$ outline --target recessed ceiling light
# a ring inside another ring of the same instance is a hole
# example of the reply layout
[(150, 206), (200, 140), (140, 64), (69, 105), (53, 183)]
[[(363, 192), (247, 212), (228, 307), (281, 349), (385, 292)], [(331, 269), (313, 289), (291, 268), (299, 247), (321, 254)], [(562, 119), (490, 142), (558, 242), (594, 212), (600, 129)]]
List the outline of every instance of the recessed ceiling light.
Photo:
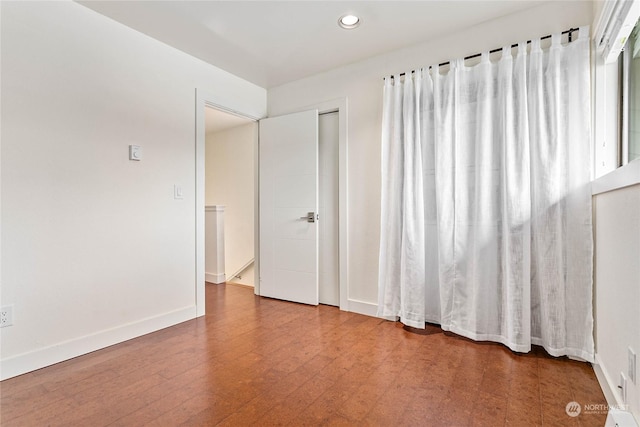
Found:
[(338, 22), (339, 26), (345, 29), (353, 29), (359, 26), (360, 22), (360, 18), (354, 15), (348, 14), (341, 17)]

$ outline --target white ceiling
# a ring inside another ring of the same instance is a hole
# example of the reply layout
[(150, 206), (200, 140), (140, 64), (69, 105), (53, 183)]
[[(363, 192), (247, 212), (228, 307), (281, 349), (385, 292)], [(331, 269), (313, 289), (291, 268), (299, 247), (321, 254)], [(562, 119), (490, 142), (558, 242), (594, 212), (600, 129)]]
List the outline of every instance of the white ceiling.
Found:
[[(538, 5), (543, 1), (511, 0), (486, 1), (482, 0), (409, 1), (149, 1), (78, 1), (83, 5), (152, 37), (265, 88), (272, 87), (393, 50), (458, 31), (491, 19), (506, 15)], [(356, 13), (361, 19), (361, 26), (354, 30), (343, 30), (337, 24), (338, 17), (346, 13)]]

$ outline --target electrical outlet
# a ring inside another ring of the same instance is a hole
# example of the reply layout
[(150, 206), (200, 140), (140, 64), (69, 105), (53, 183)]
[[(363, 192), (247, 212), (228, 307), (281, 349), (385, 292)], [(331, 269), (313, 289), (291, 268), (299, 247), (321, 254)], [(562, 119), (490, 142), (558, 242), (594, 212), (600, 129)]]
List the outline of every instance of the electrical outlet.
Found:
[(636, 384), (637, 378), (636, 358), (636, 354), (631, 347), (628, 347), (628, 376), (632, 383)]
[(627, 404), (627, 379), (624, 373), (620, 371), (620, 381), (618, 387), (620, 391), (623, 404)]
[(10, 305), (8, 306), (4, 306), (0, 308), (0, 328), (13, 325), (13, 307), (14, 306)]

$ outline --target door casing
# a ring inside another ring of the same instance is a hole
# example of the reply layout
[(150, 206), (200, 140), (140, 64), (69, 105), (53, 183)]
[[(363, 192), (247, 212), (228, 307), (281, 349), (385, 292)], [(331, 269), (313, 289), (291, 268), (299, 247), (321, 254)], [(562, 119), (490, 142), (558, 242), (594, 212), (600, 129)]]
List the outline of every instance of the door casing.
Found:
[[(205, 107), (207, 106), (248, 118), (252, 120), (259, 120), (263, 117), (256, 117), (247, 111), (238, 111), (215, 96), (204, 91), (196, 89), (195, 193), (196, 241), (195, 254), (195, 285), (196, 317), (203, 316), (205, 312), (204, 223), (204, 210), (205, 202), (204, 192), (205, 180), (204, 169), (205, 139)], [(320, 114), (338, 110), (339, 118), (338, 144), (339, 192), (338, 198), (339, 208), (339, 268), (340, 310), (349, 311), (348, 284), (348, 173), (347, 143), (348, 98), (344, 97), (304, 106), (288, 111), (282, 112), (282, 114), (292, 113), (316, 108)], [(259, 296), (259, 274), (260, 268), (259, 249), (259, 192), (255, 190), (255, 204), (254, 237), (256, 251), (255, 256), (255, 270), (258, 274), (255, 281), (254, 293)], [(259, 136), (257, 146), (254, 151), (255, 183), (254, 188), (259, 189)]]

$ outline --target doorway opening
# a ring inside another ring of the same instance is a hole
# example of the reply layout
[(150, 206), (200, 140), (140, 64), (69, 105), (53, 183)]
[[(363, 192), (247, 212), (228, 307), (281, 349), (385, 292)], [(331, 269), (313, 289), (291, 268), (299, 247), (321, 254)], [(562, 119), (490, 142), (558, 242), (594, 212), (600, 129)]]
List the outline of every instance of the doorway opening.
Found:
[[(204, 195), (206, 210), (216, 210), (216, 220), (222, 222), (222, 233), (215, 233), (205, 236), (205, 246), (214, 250), (218, 248), (223, 251), (221, 266), (216, 267), (224, 272), (224, 276), (211, 272), (212, 268), (205, 263), (205, 281), (216, 283), (226, 282), (254, 287), (256, 282), (255, 257), (256, 248), (255, 229), (257, 179), (256, 174), (256, 156), (258, 141), (258, 121), (209, 106), (205, 106), (205, 140)], [(214, 244), (206, 239), (220, 239), (224, 241)]]

